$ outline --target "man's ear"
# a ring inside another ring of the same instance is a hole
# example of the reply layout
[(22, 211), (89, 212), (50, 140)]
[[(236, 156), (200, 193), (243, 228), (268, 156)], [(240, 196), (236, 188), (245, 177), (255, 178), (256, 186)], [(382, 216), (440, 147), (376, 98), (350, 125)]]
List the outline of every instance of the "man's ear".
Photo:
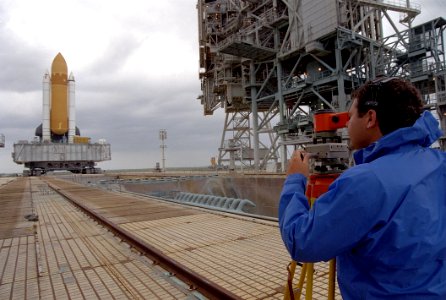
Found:
[(369, 109), (367, 113), (367, 124), (366, 126), (368, 129), (371, 128), (378, 126), (377, 116), (376, 115), (376, 111), (372, 109)]

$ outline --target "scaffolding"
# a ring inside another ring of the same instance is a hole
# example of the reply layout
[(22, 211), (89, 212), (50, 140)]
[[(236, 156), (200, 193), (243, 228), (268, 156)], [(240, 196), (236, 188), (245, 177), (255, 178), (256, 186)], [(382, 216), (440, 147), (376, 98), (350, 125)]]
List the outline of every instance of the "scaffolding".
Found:
[[(413, 19), (420, 13), (420, 6), (406, 1), (390, 0), (265, 0), (261, 1), (223, 0), (199, 0), (197, 5), (199, 22), (199, 58), (202, 95), (198, 97), (203, 107), (205, 115), (212, 115), (215, 110), (223, 108), (226, 115), (219, 152), (218, 165), (228, 163), (234, 169), (237, 162), (242, 167), (249, 167), (259, 171), (264, 170), (271, 164), (276, 165), (278, 170), (284, 171), (289, 147), (295, 148), (309, 142), (312, 125), (312, 112), (325, 107), (341, 112), (347, 109), (351, 101), (351, 92), (365, 82), (382, 75), (403, 77), (412, 81), (421, 91), (427, 107), (437, 110), (441, 120), (442, 129), (445, 130), (446, 99), (444, 41), (445, 20), (441, 17), (417, 26), (412, 26)], [(385, 30), (391, 30), (390, 34), (383, 35)], [(399, 30), (400, 24), (404, 25), (405, 30)], [(395, 13), (400, 17), (395, 21)]]

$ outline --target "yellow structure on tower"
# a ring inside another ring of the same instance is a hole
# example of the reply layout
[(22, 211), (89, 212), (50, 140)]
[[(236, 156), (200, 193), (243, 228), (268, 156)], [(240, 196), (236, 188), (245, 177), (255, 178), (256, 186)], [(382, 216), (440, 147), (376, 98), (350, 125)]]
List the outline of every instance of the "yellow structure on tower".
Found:
[(81, 134), (76, 126), (75, 101), (75, 81), (72, 72), (68, 77), (68, 71), (67, 64), (61, 53), (58, 53), (52, 62), (51, 73), (46, 72), (43, 79), (43, 111), (42, 126), (37, 128), (36, 133), (44, 142), (63, 142), (74, 143), (75, 137)]
[(68, 88), (67, 84), (68, 80), (68, 71), (67, 64), (63, 56), (59, 52), (52, 62), (51, 73), (51, 93), (50, 128), (52, 133), (59, 135), (65, 135), (68, 131)]

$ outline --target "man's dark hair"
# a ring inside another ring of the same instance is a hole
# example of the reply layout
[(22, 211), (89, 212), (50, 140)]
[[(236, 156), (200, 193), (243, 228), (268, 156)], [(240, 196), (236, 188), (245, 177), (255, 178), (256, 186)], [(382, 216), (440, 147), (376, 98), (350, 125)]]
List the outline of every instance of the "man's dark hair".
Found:
[(399, 78), (391, 77), (383, 77), (372, 81), (369, 81), (353, 92), (352, 99), (357, 99), (357, 106), (358, 114), (361, 118), (368, 110), (372, 109), (376, 111), (379, 127), (382, 134), (385, 135), (399, 128), (412, 126), (419, 117), (423, 110), (423, 104), (420, 92), (408, 81)]

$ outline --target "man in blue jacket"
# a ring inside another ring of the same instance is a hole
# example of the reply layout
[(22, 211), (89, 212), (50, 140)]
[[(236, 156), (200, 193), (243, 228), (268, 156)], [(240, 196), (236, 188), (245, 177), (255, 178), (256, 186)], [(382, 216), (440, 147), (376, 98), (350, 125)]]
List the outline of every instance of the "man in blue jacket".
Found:
[(343, 173), (330, 186), (328, 192), (319, 197), (311, 209), (305, 196), (305, 188), (309, 170), (308, 166), (309, 154), (296, 151), (290, 161), (279, 205), (279, 223), (283, 241), (293, 259), (302, 262), (326, 261), (336, 257), (338, 282), (343, 299), (446, 299), (446, 157), (444, 152), (428, 147), (442, 135), (437, 122), (430, 112), (423, 111), (420, 93), (409, 83), (400, 79), (388, 78), (366, 83), (352, 94), (353, 102), (349, 111), (348, 129), (351, 149), (356, 151), (354, 157), (356, 165)]

